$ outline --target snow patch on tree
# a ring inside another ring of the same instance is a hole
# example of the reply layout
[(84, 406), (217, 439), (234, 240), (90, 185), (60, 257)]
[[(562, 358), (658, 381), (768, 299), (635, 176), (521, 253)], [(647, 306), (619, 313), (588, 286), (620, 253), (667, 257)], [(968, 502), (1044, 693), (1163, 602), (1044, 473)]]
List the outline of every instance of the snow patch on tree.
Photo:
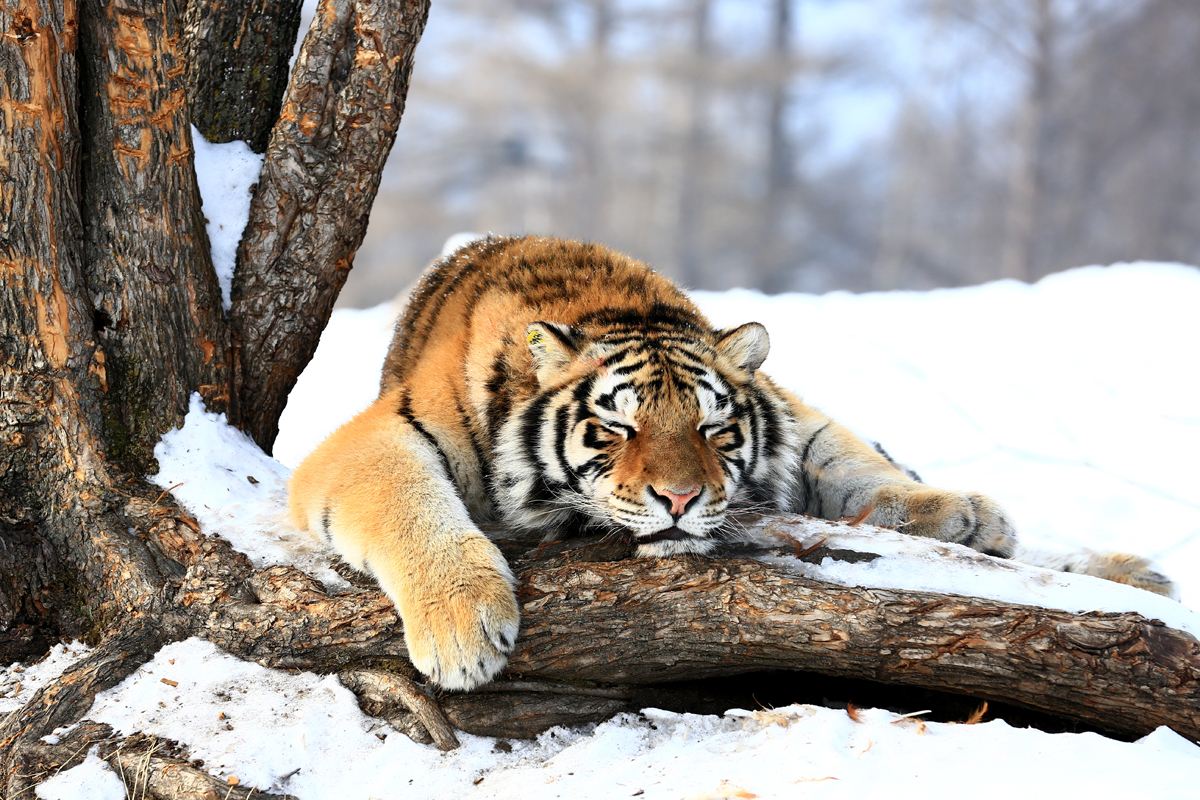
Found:
[(192, 130), (195, 168), (212, 254), (212, 259), (221, 290), (223, 305), (227, 312), (231, 307), (231, 287), (236, 264), (237, 249), (250, 212), (252, 190), (261, 170), (264, 155), (254, 153), (245, 142), (209, 143), (193, 125)]

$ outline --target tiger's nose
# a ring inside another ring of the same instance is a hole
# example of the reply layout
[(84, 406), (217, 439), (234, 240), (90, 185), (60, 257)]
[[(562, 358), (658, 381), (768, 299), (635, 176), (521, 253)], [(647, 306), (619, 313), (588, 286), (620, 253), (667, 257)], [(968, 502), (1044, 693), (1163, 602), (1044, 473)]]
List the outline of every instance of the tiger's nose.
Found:
[(694, 500), (700, 495), (701, 486), (694, 486), (683, 488), (649, 486), (650, 490), (655, 499), (662, 504), (676, 521), (683, 515)]

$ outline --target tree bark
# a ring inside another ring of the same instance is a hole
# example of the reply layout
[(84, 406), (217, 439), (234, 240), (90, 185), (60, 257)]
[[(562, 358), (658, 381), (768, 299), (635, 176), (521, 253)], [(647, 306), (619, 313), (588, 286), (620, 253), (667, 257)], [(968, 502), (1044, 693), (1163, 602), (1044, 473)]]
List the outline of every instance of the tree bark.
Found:
[(279, 115), (283, 94), (288, 82), (288, 68), (300, 21), (301, 3), (297, 0), (190, 0), (185, 17), (187, 78), (192, 124), (211, 142), (245, 141), (257, 153), (265, 152), (271, 132)]
[[(584, 682), (634, 686), (767, 670), (795, 670), (968, 694), (1079, 721), (1109, 732), (1138, 735), (1165, 724), (1194, 740), (1200, 740), (1200, 643), (1190, 635), (1134, 614), (1076, 614), (979, 598), (837, 585), (807, 578), (781, 564), (745, 557), (645, 560), (581, 560), (570, 551), (517, 561), (523, 629), (506, 676), (574, 685)], [(260, 572), (252, 579), (259, 607), (214, 609), (204, 635), (229, 651), (271, 666), (327, 671), (344, 669), (346, 663), (400, 663), (403, 651), (389, 602), (375, 590), (329, 598), (311, 578), (283, 566)], [(455, 697), (448, 712), (457, 723), (496, 710), (496, 699), (481, 694)], [(817, 548), (803, 557), (808, 560), (874, 558), (873, 554)], [(768, 519), (762, 524), (786, 530), (785, 518)], [(529, 736), (540, 730), (535, 723), (521, 729)]]
[(192, 162), (181, 12), (178, 0), (164, 2), (83, 0), (80, 9), (80, 61), (83, 134), (88, 145), (83, 172), (84, 265), (97, 345), (96, 359), (101, 391), (108, 395), (103, 405), (109, 455), (138, 474), (154, 473), (153, 448), (164, 432), (177, 425), (186, 413), (190, 394), (200, 388), (207, 402), (218, 410), (224, 407), (227, 334)]
[[(917, 687), (997, 701), (1083, 723), (1114, 735), (1137, 736), (1164, 725), (1200, 741), (1200, 642), (1190, 635), (1133, 613), (1076, 614), (979, 598), (837, 585), (801, 575), (789, 559), (819, 564), (825, 559), (863, 560), (877, 555), (824, 545), (820, 535), (813, 544), (707, 558), (631, 559), (623, 543), (569, 543), (517, 553), (529, 543), (502, 541), (517, 569), (523, 624), (518, 646), (501, 681), (474, 693), (433, 697), (413, 683), (397, 618), (388, 599), (372, 587), (330, 596), (315, 580), (289, 566), (253, 571), (222, 541), (203, 537), (187, 526), (157, 540), (175, 554), (195, 553), (174, 604), (181, 624), (132, 628), (38, 695), (0, 731), (0, 748), (11, 752), (9, 779), (39, 750), (38, 737), (84, 714), (95, 693), (125, 676), (166, 639), (199, 634), (237, 656), (271, 667), (336, 672), (359, 696), (365, 711), (387, 719), (419, 740), (454, 747), (452, 725), (470, 733), (530, 737), (554, 725), (594, 721), (647, 705), (695, 709), (700, 696), (678, 681), (784, 670)], [(793, 524), (786, 518), (766, 518), (758, 524), (779, 534)], [(802, 530), (812, 537), (816, 522), (806, 521)], [(995, 561), (994, 569), (1024, 569)]]
[(322, 0), (316, 23), (305, 39), (271, 140), (239, 252), (233, 287), (233, 347), (236, 394), (233, 414), (241, 426), (269, 453), (288, 393), (312, 355), (364, 235), (383, 165), (392, 146), (403, 108), (416, 47), (428, 13), (428, 0)]
[[(224, 543), (201, 536), (198, 525), (140, 477), (153, 467), (152, 449), (163, 433), (181, 422), (191, 390), (219, 408), (230, 386), (227, 325), (209, 255), (192, 162), (181, 9), (175, 1), (148, 6), (132, 0), (103, 4), (88, 0), (4, 0), (0, 7), (0, 65), (0, 393), (0, 657), (24, 657), (61, 635), (104, 640), (92, 657), (39, 694), (0, 728), (0, 776), (5, 796), (29, 796), (29, 767), (44, 747), (38, 737), (83, 715), (97, 691), (114, 685), (163, 644), (200, 630), (201, 608), (190, 608), (192, 600), (239, 605), (253, 601), (250, 563)], [(337, 63), (334, 79), (357, 89), (318, 109), (324, 134), (348, 147), (361, 145), (371, 117), (385, 118), (394, 133), (410, 63), (366, 45)], [(389, 44), (402, 32), (413, 45), (424, 21), (424, 6), (392, 3), (315, 26), (322, 32), (335, 23), (368, 36), (377, 27)], [(171, 781), (188, 771), (161, 756), (147, 753), (145, 763), (162, 767), (145, 788), (151, 795), (172, 796)], [(372, 196), (353, 183), (337, 184), (326, 171), (323, 189), (350, 193), (364, 220)], [(198, 773), (187, 778), (187, 796), (211, 795), (212, 785)], [(277, 225), (290, 229), (304, 210), (297, 204), (278, 212)], [(259, 309), (254, 320), (267, 329), (286, 309)], [(338, 252), (347, 264), (358, 241), (351, 236)], [(312, 165), (289, 161), (293, 179)], [(319, 285), (331, 304), (337, 285)], [(386, 145), (367, 166), (382, 167)], [(317, 190), (304, 200), (332, 202)]]

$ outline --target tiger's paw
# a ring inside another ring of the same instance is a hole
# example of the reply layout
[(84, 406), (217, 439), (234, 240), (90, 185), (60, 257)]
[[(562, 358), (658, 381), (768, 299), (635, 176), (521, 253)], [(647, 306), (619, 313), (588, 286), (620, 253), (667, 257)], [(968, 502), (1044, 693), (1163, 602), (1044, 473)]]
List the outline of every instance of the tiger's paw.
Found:
[(1147, 559), (1127, 553), (1091, 553), (1082, 567), (1073, 569), (1066, 567), (1064, 571), (1076, 571), (1135, 587), (1171, 598), (1177, 598), (1177, 590), (1172, 580), (1155, 569)]
[(480, 534), (471, 533), (454, 543), (453, 556), (431, 565), (421, 574), (411, 576), (407, 586), (401, 589), (399, 603), (409, 657), (416, 668), (444, 689), (469, 690), (486, 683), (502, 670), (515, 644), (519, 626), (519, 613), (513, 587), (514, 579), (503, 557), (495, 546)]
[(875, 494), (873, 512), (865, 519), (869, 523), (897, 529), (907, 534), (962, 544), (986, 554), (1007, 558), (1015, 551), (1017, 543), (1012, 525), (996, 503), (984, 495), (943, 490), (913, 483), (887, 485)]

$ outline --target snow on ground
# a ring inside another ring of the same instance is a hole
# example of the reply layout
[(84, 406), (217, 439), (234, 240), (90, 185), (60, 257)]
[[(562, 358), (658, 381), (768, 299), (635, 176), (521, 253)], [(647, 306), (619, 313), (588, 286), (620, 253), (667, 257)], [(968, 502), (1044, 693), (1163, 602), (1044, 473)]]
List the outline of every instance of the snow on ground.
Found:
[(260, 173), (263, 156), (253, 152), (245, 142), (209, 143), (193, 125), (192, 136), (195, 168), (213, 261), (226, 310), (230, 309), (232, 280), (235, 269), (237, 247), (249, 216), (252, 188)]
[[(1177, 265), (1141, 264), (1074, 270), (1029, 286), (1011, 283), (925, 293), (767, 297), (751, 292), (697, 293), (697, 300), (719, 326), (758, 319), (772, 332), (773, 352), (765, 368), (774, 378), (888, 449), (935, 485), (986, 491), (1015, 517), (1023, 542), (1048, 549), (1123, 549), (1157, 557), (1192, 605), (1200, 598), (1200, 505), (1195, 498), (1192, 454), (1200, 448), (1200, 385), (1191, 364), (1197, 332), (1191, 314), (1200, 303), (1200, 272)], [(310, 798), (485, 796), (507, 798), (642, 796), (646, 797), (945, 796), (1095, 791), (1108, 795), (1194, 797), (1200, 749), (1163, 728), (1133, 744), (1089, 734), (1047, 734), (995, 722), (958, 726), (901, 720), (886, 711), (863, 711), (857, 723), (842, 711), (805, 706), (716, 717), (645, 711), (586, 729), (558, 730), (500, 751), (490, 738), (463, 736), (464, 748), (448, 755), (412, 743), (384, 723), (364, 717), (336, 678), (277, 672), (233, 659), (203, 641), (172, 644), (124, 683), (99, 697), (91, 718), (180, 740), (217, 775), (235, 774), (245, 784)], [(323, 556), (299, 535), (280, 535), (287, 471), (326, 435), (373, 399), (397, 306), (388, 304), (363, 311), (337, 310), (281, 421), (276, 462), (195, 401), (184, 426), (159, 444), (157, 484), (171, 490), (207, 532), (222, 534), (260, 565), (298, 560), (308, 568), (324, 567)], [(842, 525), (832, 543), (885, 555), (870, 563), (786, 564), (846, 583), (974, 593), (1074, 610), (1131, 608), (1197, 633), (1197, 613), (1170, 600), (1082, 576), (1011, 567), (979, 555), (950, 570), (937, 553), (952, 546)], [(46, 797), (98, 796), (110, 775), (91, 762), (57, 777), (95, 790), (75, 795), (43, 783)], [(0, 673), (0, 694), (13, 684), (10, 670)]]
[[(1042, 797), (1059, 793), (1099, 792), (1101, 796), (1176, 798), (1195, 797), (1187, 776), (1200, 774), (1200, 749), (1164, 727), (1131, 744), (1093, 734), (1047, 734), (994, 721), (973, 725), (927, 723), (879, 710), (859, 710), (857, 722), (844, 711), (804, 705), (759, 711), (732, 711), (723, 716), (680, 714), (650, 709), (579, 729), (554, 729), (531, 741), (513, 741), (498, 749), (493, 739), (462, 734), (462, 748), (447, 754), (415, 744), (386, 724), (361, 714), (351, 693), (334, 678), (272, 670), (237, 660), (201, 639), (170, 644), (121, 684), (99, 695), (88, 717), (124, 733), (140, 731), (178, 740), (213, 774), (264, 790), (293, 793), (299, 800), (476, 797), (516, 799), (628, 797), (663, 798), (790, 797), (1008, 797), (1023, 792)], [(94, 772), (97, 766), (87, 763), (58, 777), (63, 782), (74, 780), (76, 771)], [(97, 796), (46, 793), (47, 797)]]
[(97, 755), (97, 748), (93, 747), (88, 753), (83, 762), (74, 768), (60, 772), (37, 786), (35, 790), (36, 797), (42, 800), (126, 800), (127, 796), (125, 785), (113, 769)]
[(225, 415), (206, 411), (198, 394), (193, 394), (183, 427), (166, 434), (153, 451), (161, 469), (149, 480), (172, 493), (176, 500), (195, 517), (205, 532), (219, 534), (247, 556), (256, 567), (294, 563), (333, 589), (345, 587), (348, 583), (330, 567), (331, 556), (316, 540), (290, 526), (286, 514), (286, 483), (291, 471), (265, 453), (244, 433), (228, 425)]
[(56, 644), (46, 656), (36, 664), (26, 666), (19, 663), (0, 668), (0, 722), (9, 713), (22, 707), (41, 687), (60, 676), (71, 665), (89, 653), (91, 649), (79, 641)]

